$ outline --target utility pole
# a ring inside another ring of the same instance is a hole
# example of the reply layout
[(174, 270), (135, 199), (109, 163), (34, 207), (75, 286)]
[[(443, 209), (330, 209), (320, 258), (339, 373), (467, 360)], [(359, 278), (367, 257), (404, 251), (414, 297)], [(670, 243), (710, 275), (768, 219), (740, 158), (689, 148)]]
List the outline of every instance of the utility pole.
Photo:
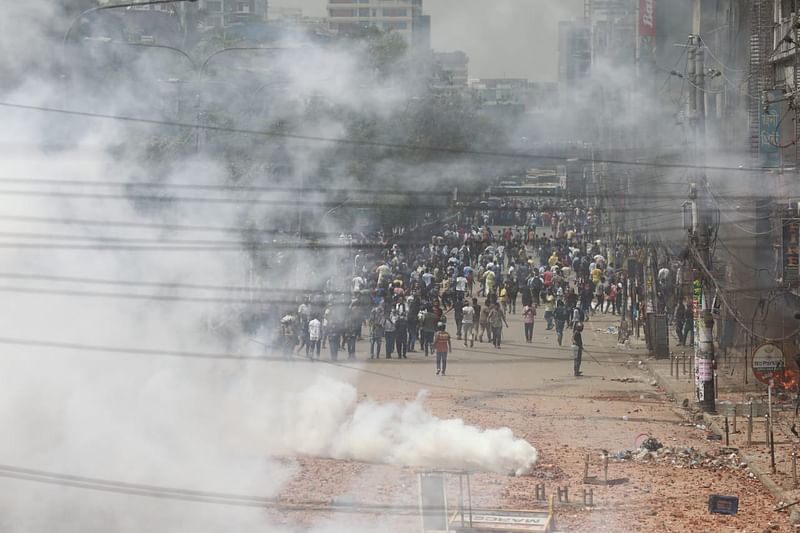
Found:
[(694, 0), (693, 9), (693, 33), (690, 38), (690, 47), (688, 53), (687, 75), (690, 83), (689, 100), (689, 116), (694, 144), (694, 182), (690, 195), (690, 199), (694, 205), (689, 247), (694, 250), (694, 256), (700, 263), (698, 270), (701, 282), (697, 291), (693, 291), (692, 313), (696, 311), (694, 321), (697, 332), (695, 340), (695, 385), (696, 395), (703, 412), (715, 412), (715, 382), (714, 378), (715, 360), (713, 340), (713, 331), (714, 321), (711, 309), (710, 295), (714, 293), (714, 285), (710, 277), (711, 265), (709, 212), (703, 194), (707, 189), (707, 177), (705, 171), (705, 63), (703, 45), (699, 37), (701, 10), (701, 0)]

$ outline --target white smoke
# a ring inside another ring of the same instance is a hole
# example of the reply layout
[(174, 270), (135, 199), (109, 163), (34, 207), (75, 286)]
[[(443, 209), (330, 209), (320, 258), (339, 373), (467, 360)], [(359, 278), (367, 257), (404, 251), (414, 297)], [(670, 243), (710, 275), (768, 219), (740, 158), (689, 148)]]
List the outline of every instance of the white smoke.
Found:
[(301, 453), (318, 456), (408, 466), (439, 468), (455, 468), (521, 475), (529, 472), (538, 458), (534, 447), (524, 440), (516, 438), (509, 428), (483, 430), (466, 424), (460, 419), (442, 419), (435, 416), (423, 406), (426, 393), (420, 393), (413, 402), (379, 404), (372, 401), (357, 402), (357, 390), (349, 384), (322, 377), (291, 400), (294, 404), (280, 410), (282, 416), (289, 416), (293, 421), (282, 436), (287, 449), (295, 449)]
[[(241, 242), (241, 234), (164, 229), (173, 226), (243, 227), (249, 222), (268, 231), (298, 217), (285, 193), (253, 195), (247, 199), (285, 200), (288, 206), (190, 202), (148, 206), (131, 198), (140, 188), (121, 200), (73, 197), (72, 193), (120, 194), (119, 183), (230, 185), (234, 175), (226, 159), (210, 147), (228, 143), (238, 149), (231, 159), (242, 167), (235, 184), (307, 186), (306, 178), (326, 172), (326, 187), (352, 187), (359, 184), (327, 145), (205, 133), (6, 109), (0, 130), (0, 178), (28, 178), (32, 182), (11, 187), (29, 194), (0, 196), (5, 235), (0, 236), (0, 272), (134, 282), (127, 287), (0, 279), (0, 336), (55, 343), (47, 348), (0, 343), (0, 464), (120, 482), (277, 498), (299, 468), (290, 459), (298, 454), (406, 466), (526, 473), (536, 461), (536, 449), (507, 429), (483, 429), (435, 416), (424, 406), (424, 395), (406, 404), (359, 401), (355, 386), (326, 374), (330, 367), (269, 361), (235, 362), (59, 348), (56, 343), (166, 351), (254, 353), (239, 320), (252, 309), (213, 302), (213, 298), (242, 297), (236, 288), (250, 283), (251, 257), (237, 251), (115, 251), (92, 239), (197, 240)], [(232, 126), (261, 130), (297, 123), (290, 132), (325, 137), (347, 136), (347, 116), (361, 112), (380, 121), (406, 108), (416, 84), (375, 84), (359, 49), (312, 47), (246, 65), (273, 69), (240, 85), (185, 83), (185, 93), (168, 79), (186, 76), (169, 55), (124, 53), (119, 79), (85, 80), (81, 77), (109, 66), (114, 52), (100, 41), (76, 40), (70, 75), (62, 80), (60, 37), (69, 21), (54, 1), (34, 0), (11, 5), (11, 14), (0, 22), (0, 47), (8, 51), (0, 64), (0, 101), (123, 115), (198, 121), (195, 110), (230, 109)], [(195, 533), (283, 531), (263, 509), (233, 508), (95, 491), (0, 477), (0, 532), (93, 532), (184, 531)], [(375, 184), (427, 180), (425, 168), (400, 161), (379, 166)], [(342, 274), (305, 250), (296, 250), (296, 263), (314, 271), (300, 271), (301, 282)], [(184, 291), (151, 284), (225, 285), (229, 292), (186, 291), (185, 295), (207, 300), (187, 302), (123, 297), (182, 296)], [(284, 287), (290, 273), (275, 267), (275, 254), (268, 256), (272, 269), (261, 272), (270, 287)], [(175, 196), (234, 200), (245, 195), (187, 191)], [(434, 175), (465, 174), (470, 164), (444, 162)], [(31, 217), (94, 221), (84, 224), (31, 222)], [(151, 156), (148, 148), (178, 145), (170, 157)], [(273, 163), (285, 173), (278, 183), (266, 169)], [(153, 227), (102, 225), (113, 221), (149, 224)], [(76, 296), (69, 291), (98, 291), (107, 297)], [(44, 187), (33, 180), (60, 179), (65, 184)], [(220, 60), (218, 77), (236, 79)], [(105, 182), (103, 187), (67, 183), (81, 180)], [(316, 106), (338, 108), (337, 112), (312, 113)], [(354, 531), (338, 522), (325, 531)], [(263, 103), (263, 111), (253, 114), (250, 100)], [(44, 241), (53, 248), (17, 247)], [(57, 248), (65, 243), (88, 244), (87, 248)], [(52, 292), (18, 292), (25, 288)]]

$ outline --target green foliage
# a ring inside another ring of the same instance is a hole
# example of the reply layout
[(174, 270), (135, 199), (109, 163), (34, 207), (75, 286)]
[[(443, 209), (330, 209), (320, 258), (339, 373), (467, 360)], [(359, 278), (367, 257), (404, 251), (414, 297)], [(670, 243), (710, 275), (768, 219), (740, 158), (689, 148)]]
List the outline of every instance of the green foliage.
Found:
[(375, 26), (361, 28), (348, 34), (347, 38), (356, 43), (364, 46), (366, 51), (366, 63), (369, 68), (384, 78), (390, 75), (395, 71), (397, 66), (406, 55), (408, 46), (404, 38), (398, 32), (384, 32)]

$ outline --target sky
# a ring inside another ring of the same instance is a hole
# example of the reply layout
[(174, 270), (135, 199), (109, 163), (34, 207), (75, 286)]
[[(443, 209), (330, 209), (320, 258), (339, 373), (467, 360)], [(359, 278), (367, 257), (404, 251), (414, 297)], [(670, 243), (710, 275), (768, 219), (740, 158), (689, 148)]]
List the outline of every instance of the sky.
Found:
[[(526, 78), (538, 81), (553, 81), (557, 80), (558, 44), (558, 21), (579, 16), (582, 12), (583, 0), (423, 0), (423, 11), (432, 18), (432, 47), (438, 51), (464, 50), (470, 58), (469, 72), (470, 78)], [(327, 0), (270, 0), (273, 6), (302, 7), (307, 16), (325, 16)]]

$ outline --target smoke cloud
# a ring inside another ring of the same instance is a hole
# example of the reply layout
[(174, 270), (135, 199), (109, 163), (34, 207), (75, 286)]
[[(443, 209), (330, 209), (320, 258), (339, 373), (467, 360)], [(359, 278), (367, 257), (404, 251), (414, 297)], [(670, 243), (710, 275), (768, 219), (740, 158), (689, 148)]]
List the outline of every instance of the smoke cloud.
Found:
[[(277, 316), (297, 305), (274, 292), (288, 286), (310, 290), (344, 273), (337, 257), (301, 247), (268, 249), (272, 240), (287, 241), (297, 225), (334, 232), (349, 222), (316, 223), (330, 206), (299, 210), (297, 193), (170, 189), (168, 185), (326, 187), (395, 186), (398, 180), (423, 192), (441, 185), (430, 176), (471, 179), (478, 166), (465, 158), (439, 159), (338, 145), (5, 109), (0, 132), (0, 178), (22, 178), (1, 196), (0, 272), (130, 282), (127, 286), (3, 278), (0, 282), (0, 337), (160, 351), (222, 352), (252, 356), (273, 355), (249, 337), (271, 343)], [(423, 394), (407, 404), (358, 401), (357, 387), (326, 366), (276, 361), (218, 361), (0, 344), (0, 422), (6, 436), (0, 443), (0, 464), (114, 481), (276, 498), (300, 468), (290, 459), (297, 454), (395, 465), (524, 474), (534, 466), (537, 451), (506, 428), (484, 429), (435, 416), (425, 407)], [(420, 121), (436, 104), (418, 96), (425, 88), (424, 76), (414, 74), (409, 54), (398, 58), (400, 74), (381, 80), (364, 45), (293, 41), (285, 52), (219, 55), (202, 77), (178, 55), (109, 43), (122, 40), (119, 14), (108, 13), (76, 26), (74, 42), (64, 49), (59, 41), (76, 10), (69, 2), (17, 2), (3, 22), (0, 100), (58, 108), (323, 137), (370, 139), (404, 142), (426, 136), (433, 123)], [(306, 530), (276, 525), (265, 510), (173, 501), (0, 477), (0, 530), (11, 532), (190, 531), (194, 533)], [(304, 200), (343, 202), (345, 198), (309, 191)], [(438, 116), (457, 117), (439, 137), (460, 131), (460, 114), (447, 112)], [(277, 300), (272, 304), (215, 302), (213, 298)], [(326, 531), (354, 531), (352, 525), (336, 520), (321, 527)], [(213, 243), (186, 250), (174, 241)], [(174, 284), (221, 287), (225, 290), (177, 288)], [(260, 245), (254, 249), (234, 249), (248, 238)], [(156, 246), (153, 250), (125, 250), (138, 242)], [(209, 55), (214, 45), (208, 43), (192, 53)], [(36, 183), (46, 179), (64, 180), (64, 185)], [(197, 301), (168, 300), (180, 296), (198, 297)]]
[[(537, 459), (537, 452), (528, 442), (514, 437), (509, 428), (483, 430), (467, 425), (461, 419), (441, 419), (431, 414), (424, 406), (425, 393), (421, 392), (413, 402), (380, 404), (372, 401), (358, 402), (355, 388), (345, 383), (321, 377), (316, 383), (292, 399), (293, 407), (281, 411), (282, 416), (288, 415), (295, 423), (287, 425), (287, 431), (283, 437), (288, 449), (294, 449), (310, 455), (409, 466), (440, 468), (455, 468), (521, 475), (529, 472)], [(320, 397), (330, 401), (319, 406)]]

